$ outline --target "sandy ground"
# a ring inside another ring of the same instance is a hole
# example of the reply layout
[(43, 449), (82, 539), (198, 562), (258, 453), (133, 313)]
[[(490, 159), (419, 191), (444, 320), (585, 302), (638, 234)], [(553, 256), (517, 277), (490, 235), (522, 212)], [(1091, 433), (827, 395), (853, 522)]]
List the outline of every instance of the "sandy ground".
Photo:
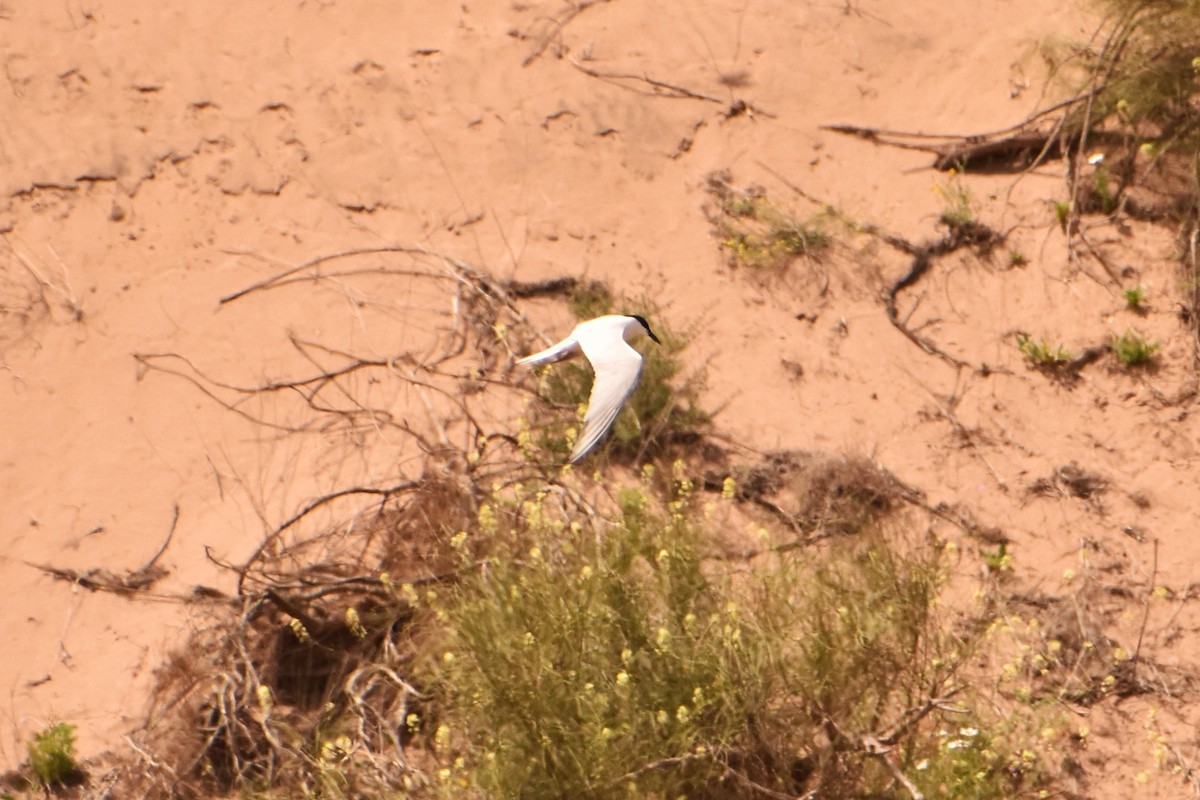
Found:
[[(0, 767), (19, 763), (27, 734), (59, 719), (77, 724), (83, 755), (114, 748), (141, 716), (155, 667), (189, 630), (192, 608), (171, 598), (201, 584), (229, 590), (231, 578), (207, 556), (236, 562), (308, 499), (337, 487), (406, 473), (417, 455), (403, 437), (362, 439), (344, 430), (294, 432), (304, 409), (223, 392), (236, 414), (199, 390), (197, 375), (245, 386), (313, 371), (295, 339), (381, 358), (435, 341), (449, 302), (425, 282), (361, 274), (289, 285), (222, 304), (220, 298), (317, 256), (389, 245), (420, 246), (520, 281), (581, 274), (659, 299), (674, 326), (694, 328), (693, 358), (709, 361), (710, 398), (723, 431), (756, 447), (842, 450), (869, 455), (938, 502), (960, 503), (1008, 536), (1017, 578), (1044, 594), (1070, 596), (1064, 570), (1098, 570), (1133, 593), (1108, 634), (1132, 645), (1152, 586), (1168, 587), (1168, 598), (1150, 604), (1142, 645), (1165, 668), (1194, 660), (1197, 619), (1189, 594), (1200, 552), (1191, 528), (1198, 473), (1191, 336), (1179, 319), (1180, 276), (1170, 232), (1141, 223), (1093, 228), (1090, 236), (1149, 298), (1146, 315), (1126, 311), (1118, 280), (1069, 252), (1051, 205), (1065, 195), (1060, 164), (1023, 177), (963, 178), (978, 218), (1010, 235), (1003, 249), (1023, 252), (1026, 266), (953, 254), (901, 298), (901, 314), (940, 346), (989, 375), (928, 356), (889, 325), (879, 291), (907, 268), (906, 260), (870, 239), (845, 232), (828, 261), (770, 278), (728, 268), (706, 215), (706, 176), (719, 169), (803, 214), (815, 210), (781, 181), (913, 241), (932, 238), (951, 178), (930, 168), (931, 157), (821, 130), (821, 124), (848, 123), (911, 131), (972, 133), (1006, 127), (1046, 103), (1036, 44), (1045, 37), (1086, 39), (1093, 23), (1078, 7), (1027, 0), (792, 2), (597, 3), (574, 17), (562, 3), (213, 2), (202, 5), (74, 0), (65, 3), (0, 3), (0, 421), (0, 624), (9, 642), (0, 664)], [(1185, 784), (1153, 759), (1145, 714), (1163, 698), (1133, 699), (1073, 711), (1092, 728), (1089, 790), (1096, 796), (1178, 796)], [(1079, 350), (1133, 326), (1163, 345), (1158, 370), (1132, 374), (1101, 361), (1070, 387), (1027, 369), (1013, 342), (1020, 329)], [(147, 565), (170, 531), (163, 578), (140, 601), (70, 585), (33, 566), (125, 572)], [(1196, 697), (1180, 694), (1156, 719), (1186, 764), (1195, 753)], [(1070, 462), (1110, 480), (1102, 500), (1028, 489)], [(369, 388), (400, 415), (421, 406), (398, 382)], [(566, 319), (535, 302), (528, 311), (553, 336)], [(516, 406), (497, 409), (497, 426), (510, 423)], [(384, 260), (378, 256), (347, 261), (368, 270)]]

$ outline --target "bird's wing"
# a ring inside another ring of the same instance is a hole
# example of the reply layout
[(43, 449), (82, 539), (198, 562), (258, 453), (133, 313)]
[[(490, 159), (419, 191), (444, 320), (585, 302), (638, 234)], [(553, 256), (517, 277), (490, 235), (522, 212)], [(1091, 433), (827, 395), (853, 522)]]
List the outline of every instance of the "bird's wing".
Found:
[(594, 344), (585, 342), (580, 345), (596, 373), (582, 431), (574, 446), (570, 460), (572, 464), (577, 463), (593, 449), (611, 428), (621, 408), (636, 388), (640, 377), (643, 361), (642, 356), (618, 336)]
[(580, 343), (571, 336), (542, 351), (530, 355), (518, 360), (517, 364), (536, 366), (556, 362), (571, 356), (580, 351)]

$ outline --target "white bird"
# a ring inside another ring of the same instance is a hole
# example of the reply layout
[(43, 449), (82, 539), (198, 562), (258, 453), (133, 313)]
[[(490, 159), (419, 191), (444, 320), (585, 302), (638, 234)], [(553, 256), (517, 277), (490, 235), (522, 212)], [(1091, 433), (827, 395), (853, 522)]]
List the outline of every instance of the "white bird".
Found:
[(636, 388), (642, 371), (643, 357), (627, 343), (641, 335), (648, 335), (655, 343), (660, 342), (641, 315), (607, 315), (579, 323), (566, 338), (547, 349), (520, 359), (517, 363), (533, 366), (552, 363), (572, 357), (581, 351), (592, 366), (595, 376), (582, 431), (576, 441), (570, 457), (570, 464), (578, 463), (599, 443), (612, 426), (621, 408)]

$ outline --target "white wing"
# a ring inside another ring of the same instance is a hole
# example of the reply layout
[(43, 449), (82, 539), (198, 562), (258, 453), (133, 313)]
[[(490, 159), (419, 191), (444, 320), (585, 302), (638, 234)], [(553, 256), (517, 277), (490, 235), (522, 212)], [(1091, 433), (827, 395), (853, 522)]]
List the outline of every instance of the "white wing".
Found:
[(516, 364), (535, 366), (556, 362), (567, 358), (579, 352), (580, 348), (579, 342), (572, 337), (567, 338), (544, 350), (518, 360)]
[(574, 446), (570, 460), (572, 464), (577, 463), (593, 449), (611, 428), (621, 408), (636, 388), (641, 374), (643, 360), (641, 355), (624, 341), (619, 334), (608, 336), (598, 342), (585, 339), (581, 346), (596, 374), (582, 431)]

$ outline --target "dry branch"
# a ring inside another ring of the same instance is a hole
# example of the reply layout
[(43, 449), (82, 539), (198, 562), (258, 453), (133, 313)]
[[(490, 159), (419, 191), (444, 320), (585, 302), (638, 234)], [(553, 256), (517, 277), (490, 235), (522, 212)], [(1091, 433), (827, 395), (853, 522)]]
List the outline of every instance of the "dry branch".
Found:
[(1105, 87), (1098, 85), (1080, 94), (1049, 106), (1010, 126), (987, 132), (972, 134), (935, 134), (844, 124), (822, 125), (821, 129), (861, 138), (882, 145), (931, 153), (936, 156), (932, 166), (941, 171), (954, 169), (980, 173), (1017, 173), (1026, 171), (1049, 159), (1064, 156), (1064, 142), (1060, 135), (1062, 121), (1046, 125), (1046, 118), (1084, 103), (1090, 104)]
[(610, 2), (612, 0), (581, 0), (581, 2), (571, 3), (569, 7), (547, 21), (547, 29), (539, 38), (535, 46), (522, 62), (522, 66), (526, 67), (542, 55), (549, 45), (561, 32), (566, 26), (585, 10), (593, 6)]
[(24, 562), (29, 566), (44, 572), (54, 578), (80, 586), (91, 591), (106, 591), (126, 595), (151, 588), (157, 581), (169, 574), (167, 568), (156, 566), (156, 563), (166, 550), (175, 532), (179, 517), (179, 507), (177, 503), (173, 509), (172, 519), (167, 533), (159, 547), (149, 560), (139, 568), (122, 573), (103, 568), (94, 568), (82, 571), (29, 562)]
[[(225, 295), (219, 299), (219, 304), (224, 305), (257, 291), (276, 287), (288, 278), (309, 269), (314, 269), (322, 264), (335, 260), (357, 256), (386, 253), (399, 253), (433, 255), (426, 248), (397, 245), (387, 245), (349, 249), (331, 254), (323, 255), (287, 269), (235, 292)], [(316, 273), (306, 278), (308, 280), (316, 280), (327, 276)]]
[(380, 506), (396, 494), (417, 487), (418, 483), (411, 481), (404, 481), (388, 487), (351, 487), (326, 494), (311, 501), (295, 514), (272, 530), (263, 540), (242, 566), (238, 568), (237, 595), (244, 595), (244, 584), (248, 571), (263, 555), (267, 548), (288, 530), (316, 510), (340, 498), (357, 495), (368, 495), (380, 497)]
[(903, 290), (915, 284), (931, 267), (935, 258), (955, 251), (966, 246), (973, 246), (985, 252), (1002, 240), (1003, 236), (985, 225), (974, 221), (949, 224), (949, 231), (938, 241), (917, 246), (895, 236), (883, 236), (884, 241), (913, 256), (909, 270), (892, 284), (884, 294), (885, 306), (888, 318), (892, 325), (925, 352), (944, 360), (957, 368), (970, 368), (982, 374), (991, 372), (985, 367), (976, 368), (968, 362), (948, 353), (918, 334), (898, 317), (897, 296)]
[[(683, 99), (695, 99), (720, 104), (726, 102), (720, 98), (656, 79), (644, 74), (612, 72), (604, 72), (585, 66), (574, 58), (569, 61), (578, 70), (589, 76), (603, 80), (632, 91), (640, 91), (625, 82), (632, 81), (644, 83), (651, 87), (649, 91), (641, 93), (653, 96)], [(746, 108), (743, 102), (742, 111)]]

